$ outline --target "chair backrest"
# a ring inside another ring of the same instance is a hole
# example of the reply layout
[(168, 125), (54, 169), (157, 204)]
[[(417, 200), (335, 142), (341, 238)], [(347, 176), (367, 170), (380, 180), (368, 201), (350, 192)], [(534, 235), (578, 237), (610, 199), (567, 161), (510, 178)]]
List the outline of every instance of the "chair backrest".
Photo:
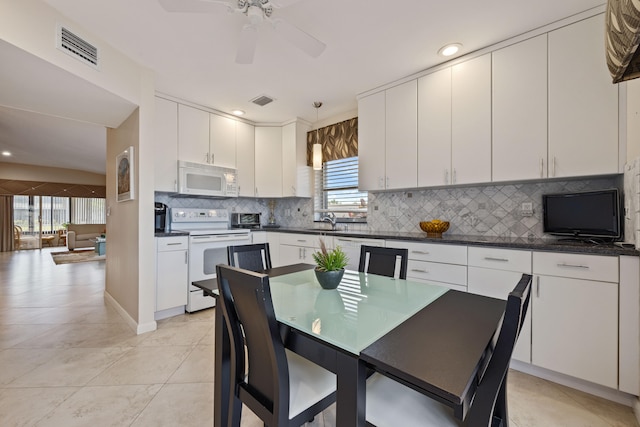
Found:
[(269, 243), (259, 243), (261, 244), (256, 244), (233, 246), (228, 246), (228, 264), (240, 268), (256, 272), (261, 272), (272, 268), (270, 256)]
[(231, 370), (235, 385), (236, 396), (252, 410), (267, 425), (282, 425), (289, 418), (289, 371), (284, 346), (280, 336), (271, 296), (268, 276), (230, 266), (220, 264), (216, 268), (218, 285), (220, 292), (223, 314), (229, 333), (231, 349)]
[[(406, 249), (378, 247), (362, 245), (361, 250), (359, 266), (358, 271), (391, 277), (397, 277), (401, 279), (406, 279), (407, 271), (408, 250)], [(399, 258), (399, 267), (397, 272), (396, 267)]]
[(481, 377), (470, 409), (465, 421), (465, 425), (491, 425), (494, 409), (500, 393), (504, 393), (503, 383), (505, 382), (512, 354), (528, 309), (532, 279), (531, 275), (523, 274), (517, 285), (508, 297), (505, 311), (499, 331), (497, 341), (483, 375)]

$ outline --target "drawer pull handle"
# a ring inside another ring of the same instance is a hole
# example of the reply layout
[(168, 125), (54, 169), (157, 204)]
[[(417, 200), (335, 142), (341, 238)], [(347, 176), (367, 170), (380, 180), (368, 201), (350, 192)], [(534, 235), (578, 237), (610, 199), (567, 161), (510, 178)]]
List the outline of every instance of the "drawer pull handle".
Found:
[(174, 243), (167, 243), (167, 246), (178, 245), (182, 245), (182, 243), (178, 242)]
[(484, 257), (485, 260), (490, 261), (507, 262), (509, 262), (509, 259), (503, 258), (488, 257)]
[(430, 253), (427, 251), (423, 251), (416, 250), (412, 251), (412, 253), (417, 254), (427, 255)]
[(560, 263), (556, 265), (561, 268), (565, 267), (566, 268), (574, 268), (585, 269), (589, 269), (589, 266), (581, 265), (577, 265), (564, 263)]
[(423, 269), (412, 269), (411, 271), (413, 272), (428, 273), (428, 271)]
[(296, 241), (301, 242), (306, 242), (306, 240), (304, 239), (299, 239)]

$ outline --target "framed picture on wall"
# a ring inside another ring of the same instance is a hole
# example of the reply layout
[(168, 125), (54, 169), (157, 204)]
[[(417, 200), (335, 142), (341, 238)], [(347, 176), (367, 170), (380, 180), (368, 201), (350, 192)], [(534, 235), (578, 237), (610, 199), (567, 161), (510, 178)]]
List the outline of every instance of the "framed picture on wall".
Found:
[(135, 147), (131, 146), (116, 156), (116, 180), (117, 202), (132, 200), (135, 198), (135, 191), (134, 148)]

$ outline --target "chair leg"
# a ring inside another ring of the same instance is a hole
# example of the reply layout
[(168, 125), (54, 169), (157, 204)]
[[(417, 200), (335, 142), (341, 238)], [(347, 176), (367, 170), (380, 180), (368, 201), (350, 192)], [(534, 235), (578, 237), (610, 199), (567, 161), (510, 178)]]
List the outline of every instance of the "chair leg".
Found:
[(507, 380), (506, 375), (500, 389), (497, 398), (496, 403), (494, 408), (493, 421), (492, 425), (496, 426), (496, 421), (498, 426), (504, 427), (508, 427), (509, 423), (507, 401), (506, 388)]

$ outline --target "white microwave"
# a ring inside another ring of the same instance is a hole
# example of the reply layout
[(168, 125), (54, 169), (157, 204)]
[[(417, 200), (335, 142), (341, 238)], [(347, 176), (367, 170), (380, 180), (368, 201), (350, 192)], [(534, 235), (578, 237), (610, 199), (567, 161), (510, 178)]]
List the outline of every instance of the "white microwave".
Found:
[(238, 197), (237, 174), (235, 169), (220, 167), (207, 164), (202, 164), (182, 161), (178, 161), (178, 194), (185, 195), (201, 196), (224, 197)]

